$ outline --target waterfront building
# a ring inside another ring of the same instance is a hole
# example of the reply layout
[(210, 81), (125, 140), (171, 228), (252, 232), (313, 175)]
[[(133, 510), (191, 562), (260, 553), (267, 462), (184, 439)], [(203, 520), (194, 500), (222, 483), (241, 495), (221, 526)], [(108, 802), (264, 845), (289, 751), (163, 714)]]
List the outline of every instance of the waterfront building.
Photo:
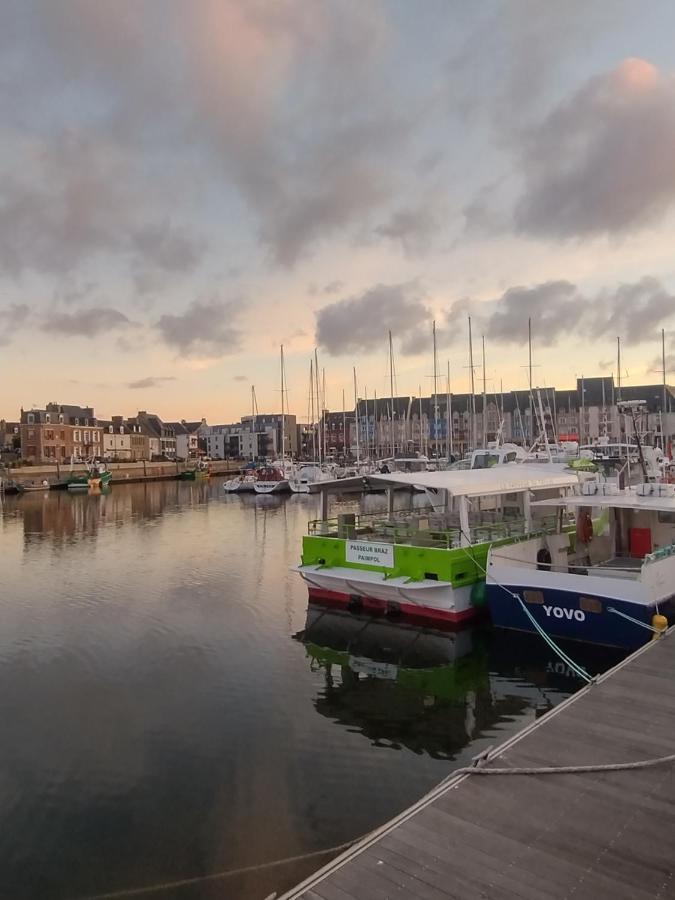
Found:
[(201, 434), (208, 430), (205, 419), (198, 422), (186, 422), (184, 419), (179, 422), (171, 422), (166, 424), (173, 429), (176, 444), (175, 453), (176, 458), (180, 460), (196, 459), (200, 454), (199, 442)]
[(0, 418), (0, 452), (16, 450), (20, 449), (20, 422), (9, 422)]
[(131, 429), (122, 416), (113, 416), (111, 420), (99, 420), (99, 424), (102, 428), (103, 454), (104, 459), (114, 461), (128, 461), (133, 460), (131, 444)]
[(149, 445), (149, 454), (151, 459), (168, 459), (172, 460), (176, 458), (176, 438), (173, 428), (168, 423), (164, 423), (158, 415), (143, 411), (139, 411), (135, 419), (147, 436)]
[(102, 456), (102, 430), (97, 421), (93, 408), (50, 403), (43, 409), (21, 410), (20, 429), (22, 459), (35, 464), (64, 462), (98, 457)]
[(282, 432), (285, 431), (285, 455), (297, 455), (299, 449), (297, 419), (295, 415), (269, 414), (246, 415), (241, 418), (241, 423), (251, 431), (255, 420), (255, 431), (266, 436), (258, 440), (265, 443), (265, 456), (282, 456)]
[[(364, 457), (369, 452), (379, 457), (392, 455), (392, 443), (397, 457), (419, 452), (429, 456), (446, 456), (450, 448), (455, 457), (462, 456), (475, 446), (485, 446), (488, 442), (498, 440), (530, 446), (545, 430), (549, 440), (565, 440), (588, 444), (601, 440), (624, 441), (633, 437), (632, 418), (620, 413), (620, 401), (644, 400), (645, 405), (638, 415), (638, 426), (645, 441), (670, 452), (675, 439), (675, 387), (665, 385), (616, 386), (613, 377), (578, 378), (576, 389), (562, 389), (521, 390), (485, 395), (485, 415), (483, 415), (483, 394), (451, 393), (449, 408), (447, 395), (439, 393), (437, 398), (406, 396), (394, 398), (392, 423), (390, 398), (358, 400), (359, 450)], [(328, 412), (323, 416), (328, 428), (328, 446), (338, 448), (343, 412)], [(347, 445), (354, 456), (356, 449), (356, 420), (353, 409), (345, 414), (348, 432)]]

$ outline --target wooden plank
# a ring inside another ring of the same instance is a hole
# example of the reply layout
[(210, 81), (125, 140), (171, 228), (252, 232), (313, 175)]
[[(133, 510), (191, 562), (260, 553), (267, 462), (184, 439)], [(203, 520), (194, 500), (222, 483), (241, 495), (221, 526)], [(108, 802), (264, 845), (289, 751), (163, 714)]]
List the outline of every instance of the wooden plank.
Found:
[[(458, 898), (462, 900), (556, 900), (573, 896), (579, 900), (642, 900), (673, 895), (675, 863), (669, 849), (675, 826), (675, 765), (666, 765), (647, 769), (563, 775), (470, 776), (440, 792), (431, 802), (426, 801), (397, 821), (376, 840), (324, 869), (305, 891), (291, 892), (285, 897), (309, 900), (442, 900)], [(632, 761), (672, 754), (675, 731), (675, 635), (673, 631), (630, 659), (627, 663), (511, 740), (488, 765), (498, 768), (596, 764)]]

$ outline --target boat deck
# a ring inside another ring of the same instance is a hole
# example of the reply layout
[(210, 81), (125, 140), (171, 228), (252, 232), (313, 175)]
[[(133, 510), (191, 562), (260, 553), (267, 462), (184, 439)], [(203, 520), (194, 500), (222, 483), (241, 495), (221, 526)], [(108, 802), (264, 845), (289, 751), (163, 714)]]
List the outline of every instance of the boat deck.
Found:
[[(640, 900), (675, 897), (675, 763), (636, 770), (550, 775), (460, 775), (447, 782), (284, 896), (283, 900), (380, 900), (393, 897), (420, 900), (495, 898), (526, 900), (573, 897), (577, 900)], [(675, 753), (675, 630), (649, 644), (500, 747), (486, 768), (561, 766), (618, 763), (666, 756)]]

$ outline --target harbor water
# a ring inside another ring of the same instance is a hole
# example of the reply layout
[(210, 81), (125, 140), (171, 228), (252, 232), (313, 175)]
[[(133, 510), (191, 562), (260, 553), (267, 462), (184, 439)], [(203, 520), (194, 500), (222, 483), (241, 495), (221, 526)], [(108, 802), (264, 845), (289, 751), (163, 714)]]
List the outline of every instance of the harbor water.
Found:
[[(260, 865), (324, 850), (360, 836), (400, 811), (481, 750), (501, 742), (581, 686), (576, 676), (537, 638), (479, 628), (452, 634), (383, 619), (369, 619), (310, 605), (304, 583), (288, 567), (297, 562), (307, 521), (319, 513), (315, 496), (225, 495), (221, 478), (210, 482), (172, 482), (116, 486), (107, 494), (32, 493), (0, 499), (0, 520), (0, 898), (88, 898), (109, 895), (260, 900), (291, 885), (331, 858), (318, 856), (269, 868)], [(585, 652), (578, 660), (596, 672), (619, 660), (617, 654)], [(359, 501), (343, 502), (345, 512)]]

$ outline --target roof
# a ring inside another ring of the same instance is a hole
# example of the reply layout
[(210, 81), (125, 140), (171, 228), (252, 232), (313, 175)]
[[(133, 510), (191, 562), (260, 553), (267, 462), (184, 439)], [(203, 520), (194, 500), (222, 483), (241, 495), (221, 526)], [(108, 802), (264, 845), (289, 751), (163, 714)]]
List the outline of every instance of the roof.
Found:
[(651, 511), (666, 511), (675, 512), (675, 497), (655, 496), (650, 495), (645, 497), (639, 496), (632, 490), (615, 495), (598, 494), (590, 495), (576, 495), (563, 498), (556, 498), (532, 502), (532, 506), (554, 507), (567, 506), (576, 508), (585, 507), (608, 507), (624, 509), (637, 509)]
[(408, 485), (447, 491), (453, 496), (478, 496), (511, 493), (528, 490), (574, 486), (579, 483), (578, 475), (560, 464), (535, 463), (531, 464), (510, 463), (497, 465), (489, 469), (407, 473), (367, 476), (367, 481), (393, 485)]

